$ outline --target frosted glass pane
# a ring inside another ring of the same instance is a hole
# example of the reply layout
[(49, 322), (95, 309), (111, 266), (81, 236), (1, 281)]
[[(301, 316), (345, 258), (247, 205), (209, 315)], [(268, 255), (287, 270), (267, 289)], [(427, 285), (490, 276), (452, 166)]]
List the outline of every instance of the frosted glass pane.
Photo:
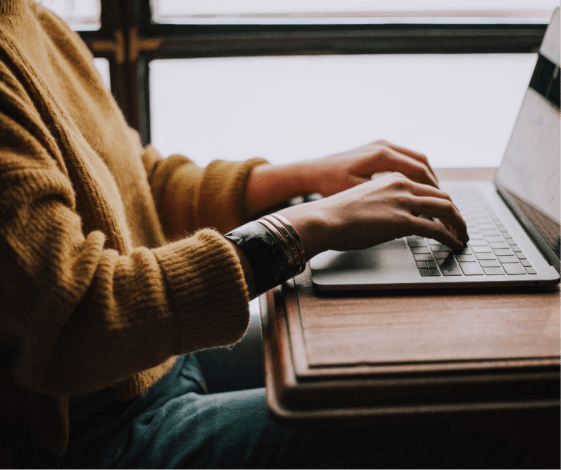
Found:
[(207, 0), (200, 2), (177, 0), (152, 0), (152, 9), (155, 22), (165, 23), (217, 23), (222, 24), (235, 23), (345, 23), (400, 22), (458, 22), (548, 22), (552, 12), (560, 3), (555, 0), (366, 0), (273, 0), (268, 1), (256, 0)]
[(165, 156), (176, 152), (188, 155), (202, 165), (216, 158), (233, 160), (261, 156), (277, 163), (313, 158), (353, 148), (378, 139), (385, 139), (427, 154), (435, 167), (493, 167), (499, 165), (537, 58), (532, 54), (493, 54), (489, 55), (400, 55), (314, 56), (162, 60), (150, 62), (152, 141)]
[(108, 60), (104, 58), (94, 58), (94, 64), (96, 68), (100, 74), (103, 82), (107, 89), (110, 89), (110, 65)]
[(39, 0), (39, 3), (45, 6), (64, 19), (75, 30), (98, 30), (100, 27), (100, 13), (101, 11), (100, 0)]

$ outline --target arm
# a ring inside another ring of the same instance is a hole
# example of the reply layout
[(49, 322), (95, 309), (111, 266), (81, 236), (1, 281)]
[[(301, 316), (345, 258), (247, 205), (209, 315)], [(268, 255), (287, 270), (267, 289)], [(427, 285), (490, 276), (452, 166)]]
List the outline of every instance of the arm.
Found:
[(243, 162), (230, 162), (218, 160), (212, 162), (205, 168), (198, 167), (194, 162), (181, 155), (174, 155), (163, 159), (152, 146), (147, 146), (142, 157), (158, 214), (165, 234), (168, 240), (178, 240), (204, 227), (213, 227), (224, 233), (246, 221), (244, 190), (249, 174), (265, 164), (265, 160), (256, 158)]
[(276, 206), (294, 197), (312, 193), (318, 193), (324, 196), (329, 196), (371, 180), (374, 174), (386, 172), (400, 172), (412, 180), (437, 187), (438, 181), (425, 156), (416, 152), (382, 141), (377, 141), (370, 144), (348, 151), (318, 159), (277, 166), (265, 165), (254, 168), (248, 178), (246, 190), (246, 201), (247, 213), (250, 217), (263, 212), (268, 208)]
[(72, 148), (63, 148), (69, 156), (65, 161), (58, 145), (19, 85), (0, 65), (0, 242), (0, 343), (15, 381), (24, 388), (44, 395), (71, 395), (85, 393), (116, 382), (161, 363), (171, 356), (214, 346), (229, 344), (240, 339), (248, 323), (247, 292), (239, 260), (231, 246), (215, 231), (207, 230), (159, 248), (131, 248), (126, 222), (120, 214), (116, 192), (106, 191), (101, 181), (87, 185), (87, 170), (70, 180), (69, 169), (76, 173), (73, 157), (79, 161), (80, 155), (70, 153)]
[[(465, 222), (448, 195), (439, 189), (437, 180), (425, 156), (409, 150), (383, 142), (376, 142), (354, 150), (312, 161), (280, 166), (264, 166), (254, 169), (249, 177), (246, 191), (247, 205), (255, 214), (297, 195), (318, 192), (326, 197), (318, 201), (287, 208), (280, 211), (294, 226), (302, 239), (308, 259), (325, 250), (332, 249), (341, 251), (365, 248), (401, 237), (415, 234), (433, 238), (455, 249), (463, 247), (468, 240)], [(252, 279), (253, 275), (245, 257), (238, 251), (247, 280)], [(372, 180), (374, 173), (394, 172), (383, 177)], [(437, 220), (427, 220), (419, 215), (433, 217)]]

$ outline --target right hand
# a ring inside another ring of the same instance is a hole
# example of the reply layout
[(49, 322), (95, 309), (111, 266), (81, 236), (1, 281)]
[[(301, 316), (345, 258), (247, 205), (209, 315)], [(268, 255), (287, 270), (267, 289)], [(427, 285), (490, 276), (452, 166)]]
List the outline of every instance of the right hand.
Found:
[[(447, 194), (438, 188), (412, 181), (399, 173), (393, 173), (378, 179), (369, 181), (329, 197), (308, 203), (290, 207), (280, 211), (293, 225), (301, 237), (308, 259), (323, 251), (330, 250), (344, 251), (367, 248), (405, 236), (416, 235), (434, 239), (456, 250), (461, 249), (468, 241), (466, 224), (455, 205)], [(418, 216), (428, 216), (439, 220), (430, 220)]]

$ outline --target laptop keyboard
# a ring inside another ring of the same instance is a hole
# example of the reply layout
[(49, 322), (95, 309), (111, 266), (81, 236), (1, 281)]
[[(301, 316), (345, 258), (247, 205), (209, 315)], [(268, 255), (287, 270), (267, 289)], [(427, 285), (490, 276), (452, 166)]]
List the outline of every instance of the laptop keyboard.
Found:
[(467, 245), (462, 251), (454, 251), (437, 241), (417, 236), (407, 237), (407, 242), (415, 260), (421, 276), (487, 276), (510, 275), (532, 275), (537, 273), (513, 238), (492, 209), (479, 193), (469, 189), (462, 189), (450, 194), (466, 221), (468, 230), (469, 240)]

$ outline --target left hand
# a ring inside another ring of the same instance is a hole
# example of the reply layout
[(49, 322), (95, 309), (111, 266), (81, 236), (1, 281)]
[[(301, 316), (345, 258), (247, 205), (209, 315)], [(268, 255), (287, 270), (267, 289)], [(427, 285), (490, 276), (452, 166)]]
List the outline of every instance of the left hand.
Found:
[(377, 173), (396, 172), (403, 174), (411, 180), (418, 183), (425, 184), (438, 188), (438, 180), (429, 164), (426, 156), (411, 150), (383, 141), (376, 141), (358, 148), (307, 162), (310, 166), (311, 185), (315, 187), (314, 191), (324, 196), (329, 196), (340, 192), (368, 181)]
[(249, 220), (257, 214), (276, 206), (294, 197), (314, 193), (319, 193), (324, 196), (330, 196), (368, 181), (378, 173), (401, 173), (413, 182), (429, 185), (438, 188), (438, 181), (425, 155), (382, 141), (376, 141), (362, 147), (321, 158), (282, 165), (260, 165), (254, 168), (248, 178), (246, 186), (246, 215)]

